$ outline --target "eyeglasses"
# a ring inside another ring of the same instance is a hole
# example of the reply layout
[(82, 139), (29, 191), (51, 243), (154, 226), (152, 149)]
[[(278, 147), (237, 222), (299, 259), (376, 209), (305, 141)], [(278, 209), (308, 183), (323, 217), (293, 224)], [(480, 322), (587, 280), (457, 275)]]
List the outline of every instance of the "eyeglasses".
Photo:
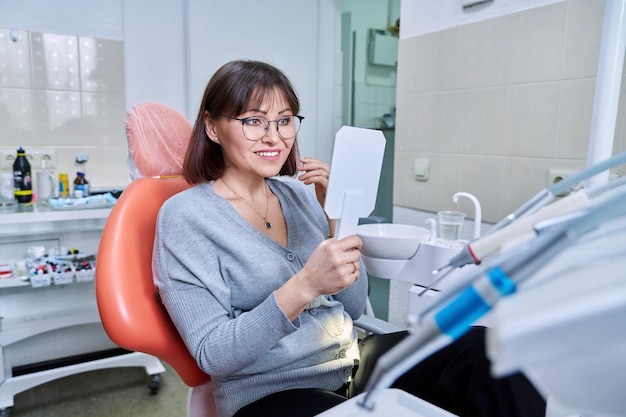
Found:
[(294, 139), (300, 128), (301, 122), (304, 118), (303, 116), (295, 115), (284, 116), (276, 120), (269, 121), (262, 117), (256, 116), (241, 118), (237, 118), (224, 115), (224, 117), (233, 120), (241, 121), (243, 134), (249, 141), (257, 141), (263, 139), (267, 134), (270, 127), (270, 123), (275, 123), (277, 131), (280, 137), (285, 140)]

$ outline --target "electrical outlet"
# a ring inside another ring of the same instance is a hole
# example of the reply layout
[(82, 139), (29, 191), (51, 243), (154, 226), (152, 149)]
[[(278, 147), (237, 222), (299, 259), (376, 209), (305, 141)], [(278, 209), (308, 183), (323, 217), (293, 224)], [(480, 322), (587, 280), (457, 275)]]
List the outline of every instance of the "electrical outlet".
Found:
[[(577, 172), (577, 171), (573, 170), (559, 169), (548, 169), (547, 186), (548, 188), (558, 183), (567, 177)], [(573, 190), (575, 186), (569, 189), (564, 191), (557, 196), (559, 197), (563, 197), (569, 194)]]
[(548, 172), (547, 183), (547, 187), (550, 187), (556, 184), (568, 176), (571, 175), (578, 171), (573, 170), (561, 169), (549, 169)]
[(16, 151), (13, 149), (9, 150), (7, 149), (3, 149), (1, 150), (0, 151), (0, 169), (12, 169), (16, 156)]
[(51, 149), (36, 149), (33, 153), (34, 157), (34, 161), (31, 162), (31, 169), (40, 169), (44, 168), (48, 169), (52, 168), (56, 168), (57, 163), (56, 154), (55, 150)]

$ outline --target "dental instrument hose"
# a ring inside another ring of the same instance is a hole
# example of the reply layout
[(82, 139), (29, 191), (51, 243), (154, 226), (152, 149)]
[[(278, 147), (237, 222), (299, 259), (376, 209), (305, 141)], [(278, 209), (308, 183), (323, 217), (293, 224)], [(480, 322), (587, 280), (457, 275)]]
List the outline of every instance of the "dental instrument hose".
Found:
[(458, 294), (446, 305), (427, 320), (412, 329), (412, 334), (380, 358), (366, 387), (365, 394), (358, 405), (371, 411), (375, 405), (374, 398), (378, 392), (388, 387), (401, 375), (430, 354), (466, 333), (475, 321), (489, 311), (499, 298), (512, 294), (517, 290), (517, 285), (530, 277), (580, 236), (588, 232), (603, 222), (626, 214), (626, 193), (622, 192), (594, 207), (584, 209), (581, 213), (567, 215), (564, 220), (551, 221), (552, 227), (544, 226), (544, 232), (531, 242), (527, 242), (518, 252), (512, 252), (503, 255), (496, 266), (482, 269), (479, 273), (473, 275), (473, 283)]
[[(420, 294), (421, 295), (445, 278), (452, 269), (473, 263), (477, 264), (481, 262), (484, 257), (500, 249), (502, 245), (516, 237), (532, 231), (532, 226), (535, 222), (577, 210), (589, 203), (589, 199), (583, 190), (564, 198), (550, 205), (546, 205), (560, 194), (569, 190), (586, 179), (606, 170), (626, 162), (626, 152), (623, 152), (569, 176), (549, 188), (543, 190), (528, 201), (513, 213), (509, 215), (492, 227), (486, 235), (465, 245), (459, 253), (450, 259), (448, 263), (432, 272), (436, 274), (447, 268), (448, 270), (439, 277)], [(528, 214), (512, 225), (513, 220), (524, 214)]]
[(571, 189), (575, 186), (587, 179), (592, 177), (604, 171), (626, 163), (626, 151), (625, 151), (564, 178), (554, 185), (541, 191), (521, 206), (515, 211), (507, 216), (491, 228), (490, 232), (495, 231), (510, 224), (515, 219), (526, 213), (531, 213), (553, 200), (557, 196)]

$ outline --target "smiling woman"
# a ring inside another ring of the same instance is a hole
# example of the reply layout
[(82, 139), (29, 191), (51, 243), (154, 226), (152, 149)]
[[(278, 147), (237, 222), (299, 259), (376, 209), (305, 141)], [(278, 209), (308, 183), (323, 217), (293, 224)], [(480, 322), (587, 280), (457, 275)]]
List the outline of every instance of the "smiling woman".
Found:
[[(372, 335), (360, 341), (352, 323), (365, 311), (369, 284), (361, 260), (362, 239), (356, 235), (330, 240), (335, 224), (326, 217), (323, 208), (327, 193), (329, 165), (321, 160), (297, 156), (300, 103), (290, 82), (277, 67), (258, 61), (232, 61), (219, 68), (206, 87), (184, 163), (184, 176), (192, 186), (168, 199), (159, 212), (153, 258), (155, 284), (168, 313), (196, 362), (215, 381), (215, 400), (220, 417), (283, 416), (313, 416), (361, 393), (378, 357), (407, 336), (406, 332)], [(520, 374), (497, 382), (489, 377), (489, 364), (484, 351), (484, 330), (478, 328), (416, 366), (395, 386), (462, 415), (526, 417), (543, 414), (544, 401)], [(284, 181), (275, 175), (294, 176), (300, 172), (295, 181)]]

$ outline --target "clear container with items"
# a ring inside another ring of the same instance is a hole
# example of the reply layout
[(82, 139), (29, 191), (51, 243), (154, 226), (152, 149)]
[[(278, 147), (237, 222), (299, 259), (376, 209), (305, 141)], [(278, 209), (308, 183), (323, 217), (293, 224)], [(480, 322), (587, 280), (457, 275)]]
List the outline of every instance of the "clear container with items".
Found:
[(31, 286), (35, 288), (42, 287), (46, 287), (52, 285), (52, 275), (48, 269), (48, 265), (43, 259), (40, 258), (36, 259), (30, 259), (27, 261)]
[(12, 173), (4, 172), (0, 174), (0, 212), (4, 208), (10, 208), (14, 207), (15, 203), (14, 186), (14, 177)]
[(69, 284), (73, 282), (74, 276), (74, 268), (71, 262), (53, 260), (49, 259), (47, 262), (49, 271), (52, 275), (52, 282), (56, 285)]
[(83, 261), (77, 261), (73, 262), (73, 266), (75, 270), (76, 282), (84, 282), (93, 281), (95, 276), (95, 266), (94, 262), (85, 260)]
[(28, 255), (26, 262), (27, 266), (29, 280), (32, 287), (36, 288), (50, 286), (52, 283), (52, 276), (48, 268), (46, 252), (46, 248), (43, 246), (30, 246), (27, 251)]
[(70, 284), (74, 282), (82, 282), (93, 281), (95, 276), (95, 255), (82, 253), (78, 249), (73, 248), (68, 251), (64, 248), (59, 249), (55, 248), (51, 248), (47, 250), (44, 246), (31, 246), (28, 250), (28, 256), (26, 263), (27, 275), (32, 287), (41, 287), (53, 285), (59, 285)]

